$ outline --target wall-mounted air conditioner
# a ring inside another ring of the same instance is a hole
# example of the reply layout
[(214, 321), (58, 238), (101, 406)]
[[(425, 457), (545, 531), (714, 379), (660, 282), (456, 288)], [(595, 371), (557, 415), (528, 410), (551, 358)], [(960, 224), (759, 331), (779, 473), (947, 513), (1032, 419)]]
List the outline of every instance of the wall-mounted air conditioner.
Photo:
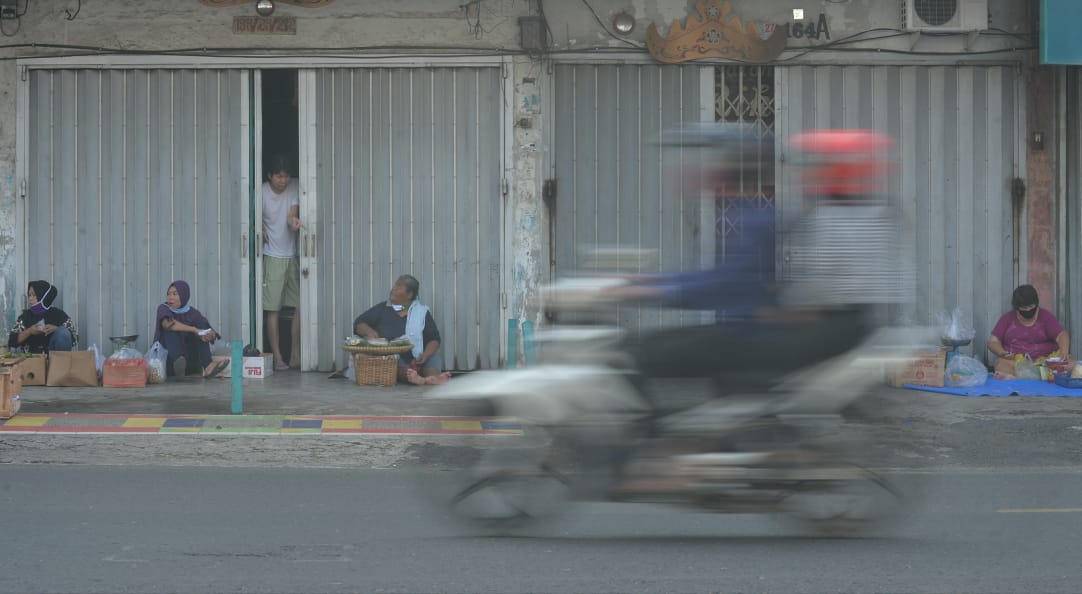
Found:
[(984, 30), (988, 29), (988, 0), (903, 0), (903, 23), (906, 30), (930, 32), (959, 32)]

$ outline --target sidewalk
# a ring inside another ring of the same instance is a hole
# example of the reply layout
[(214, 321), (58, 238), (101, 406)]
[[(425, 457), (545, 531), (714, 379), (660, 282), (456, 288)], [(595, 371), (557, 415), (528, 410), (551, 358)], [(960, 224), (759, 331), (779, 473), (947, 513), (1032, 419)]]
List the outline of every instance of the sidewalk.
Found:
[[(453, 416), (460, 414), (451, 403), (425, 399), (422, 394), (431, 388), (426, 386), (398, 385), (389, 387), (363, 386), (342, 378), (330, 379), (327, 372), (301, 372), (292, 370), (276, 373), (264, 379), (243, 380), (242, 415)], [(23, 386), (21, 415), (35, 413), (50, 414), (195, 415), (230, 415), (232, 396), (230, 378), (205, 379), (192, 377), (140, 388), (83, 388), (32, 386)]]

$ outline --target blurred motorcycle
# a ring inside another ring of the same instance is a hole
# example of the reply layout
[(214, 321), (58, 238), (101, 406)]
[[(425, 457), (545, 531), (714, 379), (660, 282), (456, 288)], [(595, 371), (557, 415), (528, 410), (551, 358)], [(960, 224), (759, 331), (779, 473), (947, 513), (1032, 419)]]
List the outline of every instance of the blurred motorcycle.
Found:
[(639, 373), (624, 347), (624, 331), (603, 319), (612, 309), (612, 289), (625, 282), (618, 277), (598, 278), (577, 277), (560, 280), (545, 290), (545, 307), (557, 321), (568, 311), (592, 324), (556, 324), (537, 335), (539, 363), (530, 368), (472, 373), (429, 391), (425, 397), (473, 403), (475, 414), (515, 418), (525, 426), (525, 438), (485, 452), (473, 466), (446, 477), (442, 503), (454, 515), (481, 529), (510, 533), (558, 516), (571, 501), (625, 501), (674, 504), (723, 513), (771, 513), (796, 522), (802, 529), (829, 536), (857, 536), (895, 516), (904, 499), (890, 480), (867, 467), (867, 455), (872, 449), (870, 439), (845, 421), (844, 413), (874, 393), (886, 367), (910, 357), (918, 345), (935, 343), (935, 328), (879, 327), (858, 348), (780, 378), (758, 393), (709, 398), (677, 411), (662, 406), (666, 395)]

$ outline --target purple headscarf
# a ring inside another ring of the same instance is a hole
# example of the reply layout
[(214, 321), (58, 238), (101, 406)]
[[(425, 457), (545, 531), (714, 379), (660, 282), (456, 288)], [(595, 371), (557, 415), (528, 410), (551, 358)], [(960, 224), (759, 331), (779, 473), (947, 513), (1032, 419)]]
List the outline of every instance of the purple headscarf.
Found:
[(181, 307), (174, 310), (164, 303), (158, 306), (155, 324), (154, 340), (160, 342), (163, 320), (170, 319), (201, 329), (206, 329), (211, 327), (208, 320), (195, 308), (188, 304), (190, 297), (190, 288), (187, 282), (180, 280), (176, 280), (169, 286), (176, 289), (180, 300)]

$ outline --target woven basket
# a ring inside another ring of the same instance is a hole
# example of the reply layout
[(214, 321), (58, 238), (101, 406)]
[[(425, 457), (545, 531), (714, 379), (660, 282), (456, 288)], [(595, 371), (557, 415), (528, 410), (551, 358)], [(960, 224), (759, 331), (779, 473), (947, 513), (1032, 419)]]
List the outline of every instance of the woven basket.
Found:
[(396, 384), (399, 354), (385, 355), (370, 355), (362, 353), (353, 354), (357, 384), (364, 385), (391, 386)]
[(412, 345), (408, 344), (402, 345), (370, 346), (371, 345), (348, 345), (344, 344), (340, 346), (344, 351), (352, 353), (359, 353), (369, 355), (384, 355), (399, 354), (407, 352), (412, 349)]

